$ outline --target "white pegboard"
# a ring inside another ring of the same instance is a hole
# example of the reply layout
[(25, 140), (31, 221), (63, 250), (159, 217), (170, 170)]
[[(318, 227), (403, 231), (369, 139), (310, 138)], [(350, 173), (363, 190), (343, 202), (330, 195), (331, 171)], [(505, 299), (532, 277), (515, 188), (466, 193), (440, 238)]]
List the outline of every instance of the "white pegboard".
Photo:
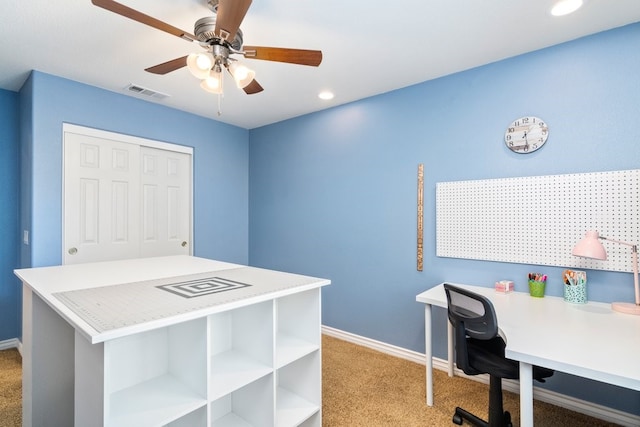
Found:
[(611, 242), (603, 242), (608, 255), (608, 261), (591, 260), (572, 256), (571, 251), (587, 230), (597, 230), (601, 236), (640, 245), (640, 170), (620, 171), (465, 181), (436, 183), (436, 256), (459, 258), (628, 272), (632, 272), (630, 247)]

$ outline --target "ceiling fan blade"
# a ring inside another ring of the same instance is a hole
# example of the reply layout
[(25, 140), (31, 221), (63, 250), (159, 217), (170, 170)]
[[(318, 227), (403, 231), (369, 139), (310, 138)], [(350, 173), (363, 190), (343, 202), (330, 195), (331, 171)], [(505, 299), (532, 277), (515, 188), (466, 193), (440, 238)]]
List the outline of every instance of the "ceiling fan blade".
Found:
[(251, 81), (251, 83), (243, 88), (244, 92), (249, 95), (253, 94), (258, 93), (264, 90), (262, 86), (255, 80), (255, 79)]
[(216, 24), (214, 32), (219, 37), (226, 40), (230, 43), (234, 41), (235, 36), (253, 0), (220, 0), (217, 7)]
[(91, 0), (94, 5), (105, 9), (138, 22), (190, 41), (197, 41), (197, 38), (193, 35), (178, 28), (172, 26), (164, 22), (114, 1), (110, 0)]
[(322, 60), (322, 52), (315, 50), (292, 49), (286, 48), (251, 46), (244, 46), (243, 49), (245, 58), (289, 63), (310, 66), (318, 66)]
[(184, 57), (177, 58), (145, 69), (145, 71), (152, 73), (157, 74), (163, 75), (176, 70), (183, 67), (187, 65), (187, 56), (182, 56)]

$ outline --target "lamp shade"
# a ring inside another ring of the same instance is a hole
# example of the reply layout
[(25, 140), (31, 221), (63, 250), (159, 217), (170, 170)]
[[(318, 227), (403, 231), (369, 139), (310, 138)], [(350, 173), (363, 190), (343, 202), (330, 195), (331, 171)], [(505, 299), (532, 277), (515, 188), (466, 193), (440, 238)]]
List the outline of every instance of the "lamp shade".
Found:
[(201, 88), (211, 93), (218, 94), (222, 94), (223, 90), (222, 81), (222, 74), (219, 72), (214, 72), (212, 71), (209, 76), (201, 82)]
[(255, 76), (255, 72), (244, 65), (236, 61), (229, 63), (229, 70), (233, 77), (236, 82), (237, 87), (241, 89), (245, 87), (253, 81)]
[(201, 79), (205, 79), (209, 76), (209, 72), (213, 65), (213, 61), (211, 57), (207, 54), (199, 53), (192, 53), (187, 56), (187, 67), (192, 74), (197, 78)]
[(604, 247), (600, 241), (598, 231), (592, 230), (587, 232), (584, 238), (577, 243), (572, 252), (572, 255), (582, 257), (603, 260), (607, 260), (607, 255)]

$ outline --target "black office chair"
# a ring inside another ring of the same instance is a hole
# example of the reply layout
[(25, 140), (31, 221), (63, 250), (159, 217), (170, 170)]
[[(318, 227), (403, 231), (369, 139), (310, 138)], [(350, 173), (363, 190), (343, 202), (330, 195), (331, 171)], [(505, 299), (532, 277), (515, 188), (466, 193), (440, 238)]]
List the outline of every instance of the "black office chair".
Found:
[[(455, 355), (456, 365), (467, 375), (489, 374), (490, 378), (489, 405), (489, 421), (485, 421), (457, 406), (453, 418), (453, 423), (461, 425), (465, 420), (474, 426), (483, 427), (512, 427), (511, 418), (509, 411), (503, 411), (502, 378), (519, 379), (519, 363), (505, 357), (505, 343), (498, 333), (497, 319), (493, 305), (486, 297), (449, 284), (444, 284), (448, 303), (448, 317), (454, 328)], [(533, 379), (542, 382), (553, 374), (552, 370), (533, 366)]]

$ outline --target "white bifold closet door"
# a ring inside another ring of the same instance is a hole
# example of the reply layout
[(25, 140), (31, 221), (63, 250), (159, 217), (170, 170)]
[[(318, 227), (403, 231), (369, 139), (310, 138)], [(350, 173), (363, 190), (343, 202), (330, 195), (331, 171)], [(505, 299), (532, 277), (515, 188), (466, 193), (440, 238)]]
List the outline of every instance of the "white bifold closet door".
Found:
[(146, 147), (141, 147), (141, 192), (140, 196), (141, 206), (141, 257), (159, 256), (181, 254), (189, 254), (190, 208), (190, 156), (180, 153)]
[(65, 131), (64, 135), (63, 250), (64, 265), (89, 262), (191, 253), (191, 168), (191, 153), (167, 150), (118, 140), (108, 137), (102, 137), (99, 131), (88, 134)]

